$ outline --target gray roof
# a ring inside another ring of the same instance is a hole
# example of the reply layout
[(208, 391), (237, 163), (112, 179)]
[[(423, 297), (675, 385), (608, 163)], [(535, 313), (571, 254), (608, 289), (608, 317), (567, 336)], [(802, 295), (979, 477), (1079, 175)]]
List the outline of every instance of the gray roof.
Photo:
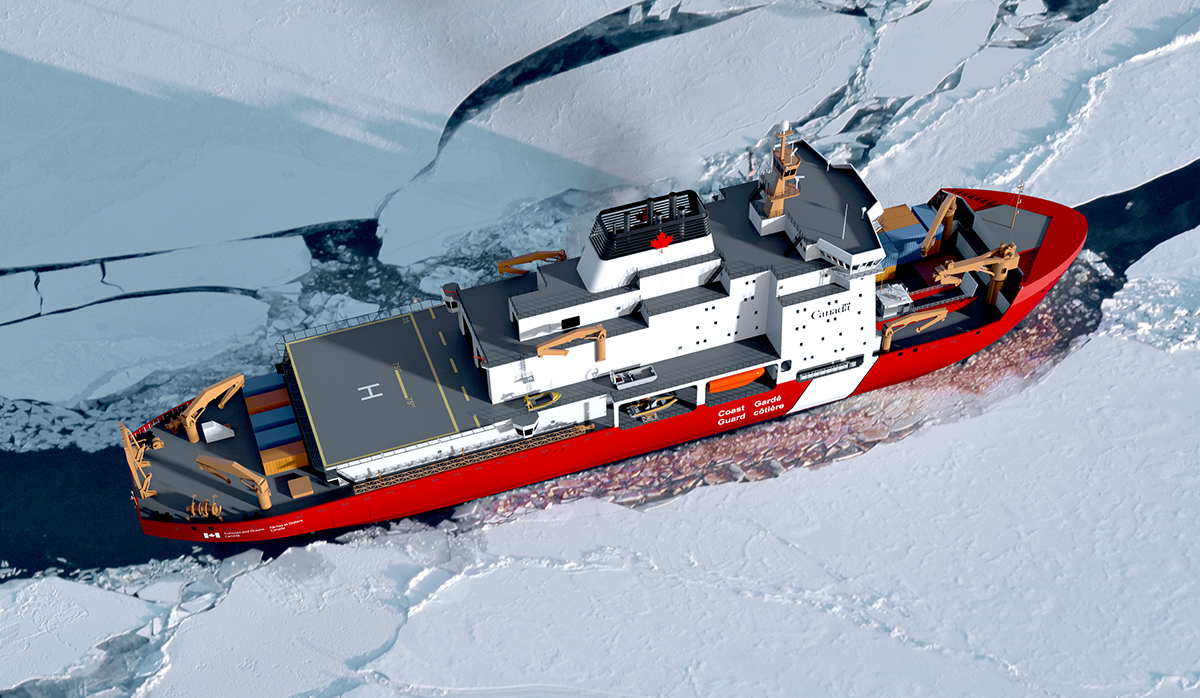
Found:
[(846, 166), (835, 166), (826, 171), (827, 161), (808, 144), (802, 141), (793, 145), (794, 151), (803, 160), (797, 174), (805, 178), (799, 181), (800, 195), (784, 202), (785, 211), (798, 227), (803, 236), (811, 240), (823, 238), (851, 254), (856, 254), (879, 248), (880, 244), (868, 218), (863, 215), (862, 210), (872, 208), (876, 200), (853, 168)]
[(779, 299), (782, 306), (785, 307), (814, 300), (847, 291), (847, 289), (836, 284), (827, 284), (818, 287), (783, 296)]
[(639, 279), (666, 273), (699, 265), (721, 259), (721, 255), (716, 252), (706, 254), (640, 270), (636, 273)]
[[(595, 294), (588, 291), (577, 271), (578, 258), (539, 267), (545, 286), (539, 289), (536, 276), (531, 274), (459, 291), (460, 300), (480, 342), (488, 364), (499, 365), (536, 355), (536, 345), (547, 340), (547, 336), (521, 343), (508, 311), (509, 298), (518, 317), (528, 317), (638, 290), (638, 279), (719, 259), (731, 280), (770, 271), (781, 280), (831, 267), (825, 260), (805, 261), (784, 232), (761, 236), (748, 219), (749, 202), (758, 187), (756, 181), (722, 189), (723, 199), (706, 204), (712, 238), (716, 252), (640, 271), (632, 284)], [(852, 167), (835, 167), (826, 172), (824, 159), (803, 141), (793, 144), (802, 160), (800, 195), (788, 200), (785, 207), (809, 237), (822, 236), (853, 254), (880, 246), (869, 221), (858, 215), (847, 215), (845, 240), (842, 236), (843, 210), (859, 215), (861, 208), (873, 206), (876, 201)], [(645, 300), (647, 316), (724, 297), (725, 291), (719, 285), (713, 284)], [(636, 314), (602, 321), (610, 337), (646, 327), (641, 315)]]
[(772, 270), (780, 280), (831, 267), (825, 260), (804, 261), (801, 252), (795, 251), (788, 237), (783, 232), (761, 236), (748, 219), (749, 201), (758, 186), (754, 181), (721, 190), (725, 199), (707, 205), (714, 244), (725, 260), (725, 267), (730, 278), (737, 278)]
[(659, 314), (723, 299), (728, 295), (719, 284), (710, 284), (703, 286), (682, 290), (645, 300), (644, 304), (650, 315)]
[(518, 317), (526, 318), (560, 309), (573, 307), (587, 302), (620, 295), (636, 290), (636, 286), (624, 286), (597, 293), (588, 291), (577, 271), (579, 258), (573, 258), (568, 260), (542, 266), (539, 270), (546, 285), (540, 289), (534, 289), (512, 297), (512, 303)]

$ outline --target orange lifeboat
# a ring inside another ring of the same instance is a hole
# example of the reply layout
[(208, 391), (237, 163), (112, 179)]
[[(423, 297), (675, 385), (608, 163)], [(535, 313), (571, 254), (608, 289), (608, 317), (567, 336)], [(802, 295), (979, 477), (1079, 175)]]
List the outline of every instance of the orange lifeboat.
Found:
[(708, 393), (717, 393), (745, 386), (757, 379), (765, 373), (765, 367), (752, 370), (719, 379), (709, 382), (708, 387)]

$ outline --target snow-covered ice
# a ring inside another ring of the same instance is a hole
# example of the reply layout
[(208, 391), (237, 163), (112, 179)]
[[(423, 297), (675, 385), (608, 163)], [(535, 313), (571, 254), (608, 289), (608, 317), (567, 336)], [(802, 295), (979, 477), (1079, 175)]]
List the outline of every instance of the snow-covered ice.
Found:
[(67, 404), (121, 392), (157, 370), (168, 371), (209, 358), (253, 337), (266, 321), (268, 305), (253, 297), (220, 293), (193, 293), (132, 299), (96, 305), (69, 313), (51, 315), (0, 328), (0, 346), (4, 347), (5, 370), (0, 373), (0, 394), (15, 399), (36, 399)]
[(1104, 302), (1105, 320), (1100, 329), (1100, 333), (1134, 339), (1169, 352), (1200, 349), (1200, 228), (1162, 243), (1126, 271), (1127, 283), (1113, 297)]
[(138, 629), (155, 617), (165, 616), (165, 612), (131, 596), (105, 591), (90, 585), (53, 577), (34, 580), (13, 580), (0, 585), (0, 688), (13, 686), (28, 678), (55, 674), (82, 661), (90, 654), (102, 654), (93, 648), (112, 637)]
[(882, 29), (867, 72), (865, 88), (869, 93), (884, 96), (900, 96), (923, 95), (931, 92), (961, 63), (978, 52), (980, 46), (986, 43), (996, 18), (997, 8), (995, 3), (975, 0), (934, 0), (917, 6), (913, 11), (887, 23)]
[[(956, 186), (1013, 189), (1021, 178), (1028, 179), (1030, 194), (1073, 204), (1130, 187), (1200, 157), (1195, 138), (1177, 138), (1187, 130), (1195, 97), (1192, 63), (1200, 9), (1193, 0), (1175, 0), (1161, 3), (1109, 3), (1041, 48), (990, 88), (932, 102), (901, 118), (877, 146), (879, 153), (864, 173), (877, 196), (889, 201), (923, 198), (923, 191), (952, 181)], [(1070, 151), (1078, 158), (1069, 162), (1076, 171), (1064, 180), (1048, 176), (1056, 155)], [(916, 171), (935, 173), (939, 182), (912, 176)], [(1160, 96), (1141, 100), (1142, 93)], [(1047, 165), (1047, 176), (1041, 176), (1041, 166)], [(1081, 173), (1101, 173), (1081, 178)]]

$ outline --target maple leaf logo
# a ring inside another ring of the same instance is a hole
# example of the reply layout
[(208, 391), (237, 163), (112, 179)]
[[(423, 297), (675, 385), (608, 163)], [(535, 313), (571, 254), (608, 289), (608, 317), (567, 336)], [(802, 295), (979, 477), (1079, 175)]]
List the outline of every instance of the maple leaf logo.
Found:
[(665, 249), (673, 240), (673, 238), (660, 231), (657, 237), (651, 241), (651, 246), (661, 252), (665, 251)]

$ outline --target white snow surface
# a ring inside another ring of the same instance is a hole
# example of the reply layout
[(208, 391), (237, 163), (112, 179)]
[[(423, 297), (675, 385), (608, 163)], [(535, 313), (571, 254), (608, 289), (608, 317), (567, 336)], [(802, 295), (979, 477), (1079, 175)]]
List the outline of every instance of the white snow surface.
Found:
[(1108, 3), (1028, 57), (989, 88), (954, 90), (904, 115), (878, 144), (876, 156), (863, 174), (877, 196), (886, 201), (922, 199), (929, 188), (952, 185), (1011, 190), (1024, 178), (1029, 194), (1073, 204), (1132, 187), (1200, 157), (1200, 145), (1191, 134), (1191, 118), (1198, 95), (1195, 84), (1197, 32), (1200, 28), (1200, 4), (1194, 0), (1169, 0), (1165, 2)]
[[(621, 6), (618, 2), (564, 4), (542, 0), (514, 5), (364, 4), (343, 0), (299, 5), (271, 0), (188, 3), (110, 0), (64, 7), (44, 0), (11, 0), (0, 25), (0, 70), (15, 77), (8, 82), (10, 96), (0, 108), (7, 134), (0, 148), (9, 169), (0, 199), (7, 230), (20, 235), (7, 242), (6, 265), (40, 264), (175, 247), (199, 235), (208, 242), (276, 231), (324, 221), (368, 217), (382, 197), (432, 159), (444, 118), (475, 86), (509, 63)], [(37, 232), (52, 229), (51, 245)]]
[(866, 88), (869, 93), (885, 96), (923, 95), (930, 92), (961, 63), (976, 53), (987, 40), (997, 13), (996, 4), (985, 0), (933, 0), (910, 13), (886, 23), (883, 27), (866, 76)]
[(503, 98), (451, 140), (433, 173), (403, 188), (379, 215), (385, 245), (379, 258), (394, 264), (404, 264), (443, 253), (446, 240), (510, 211), (514, 202), (535, 201), (567, 189), (596, 190), (632, 182), (652, 184), (657, 193), (697, 186), (702, 174), (701, 157), (723, 151), (741, 152), (758, 142), (783, 115), (804, 115), (853, 76), (872, 37), (864, 19), (784, 4), (756, 10), (694, 32), (655, 41), (528, 86)]
[(5, 371), (0, 372), (0, 394), (16, 399), (37, 399), (69, 405), (122, 391), (158, 370), (169, 371), (201, 361), (224, 351), (231, 345), (248, 342), (266, 323), (268, 304), (247, 296), (216, 293), (191, 293), (128, 300), (91, 306), (73, 312), (45, 316), (17, 324), (0, 327), (0, 347), (4, 348)]
[(1127, 282), (1112, 298), (1104, 301), (1104, 320), (1099, 333), (1134, 339), (1170, 352), (1200, 349), (1200, 228), (1161, 243), (1146, 257), (1134, 263), (1126, 270)]
[(90, 657), (104, 654), (93, 648), (111, 637), (137, 629), (155, 617), (165, 616), (165, 612), (132, 596), (105, 591), (93, 586), (53, 577), (34, 580), (7, 581), (0, 586), (0, 689), (13, 686), (30, 677), (53, 675)]

